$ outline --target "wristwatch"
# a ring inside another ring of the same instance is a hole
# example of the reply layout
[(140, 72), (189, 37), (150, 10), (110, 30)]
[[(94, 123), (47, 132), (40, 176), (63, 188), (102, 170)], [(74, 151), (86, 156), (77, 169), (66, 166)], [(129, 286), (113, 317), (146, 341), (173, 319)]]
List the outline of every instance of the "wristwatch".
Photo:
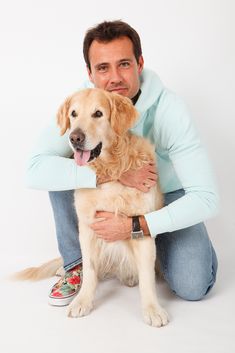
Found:
[(144, 237), (144, 233), (140, 226), (139, 217), (140, 216), (133, 216), (132, 219), (132, 224), (131, 239), (143, 239)]

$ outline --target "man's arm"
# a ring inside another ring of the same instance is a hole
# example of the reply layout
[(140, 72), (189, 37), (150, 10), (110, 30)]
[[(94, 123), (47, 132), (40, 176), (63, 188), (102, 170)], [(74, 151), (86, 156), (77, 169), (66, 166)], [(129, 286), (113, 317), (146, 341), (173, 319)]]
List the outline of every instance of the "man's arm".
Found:
[[(158, 144), (168, 152), (168, 156), (185, 193), (183, 197), (157, 211), (145, 215), (149, 230), (152, 236), (162, 233), (169, 232), (188, 227), (203, 221), (215, 215), (218, 211), (219, 199), (213, 173), (207, 155), (187, 110), (183, 102), (172, 93), (167, 92), (163, 97), (158, 112), (158, 118), (155, 122), (155, 138)], [(164, 174), (159, 177), (164, 178)]]
[(60, 137), (60, 131), (56, 124), (56, 121), (52, 121), (48, 127), (44, 129), (36, 143), (28, 163), (26, 174), (26, 182), (28, 187), (31, 188), (52, 191), (71, 190), (81, 188), (96, 188), (96, 175), (88, 166), (81, 167), (77, 166), (73, 159), (70, 158), (73, 154), (68, 142), (68, 133)]

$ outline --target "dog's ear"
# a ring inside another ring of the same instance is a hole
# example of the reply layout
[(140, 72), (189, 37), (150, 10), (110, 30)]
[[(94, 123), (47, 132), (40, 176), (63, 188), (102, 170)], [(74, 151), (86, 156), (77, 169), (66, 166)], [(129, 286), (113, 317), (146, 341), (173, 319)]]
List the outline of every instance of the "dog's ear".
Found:
[(66, 130), (70, 128), (69, 110), (70, 107), (71, 97), (68, 97), (65, 101), (60, 107), (57, 113), (57, 123), (60, 128), (60, 134), (63, 135), (66, 131)]
[(110, 122), (113, 129), (116, 133), (117, 135), (121, 135), (127, 131), (128, 129), (132, 127), (138, 116), (138, 113), (130, 99), (126, 97), (124, 97), (116, 93), (109, 93), (110, 100), (111, 104), (111, 111)]

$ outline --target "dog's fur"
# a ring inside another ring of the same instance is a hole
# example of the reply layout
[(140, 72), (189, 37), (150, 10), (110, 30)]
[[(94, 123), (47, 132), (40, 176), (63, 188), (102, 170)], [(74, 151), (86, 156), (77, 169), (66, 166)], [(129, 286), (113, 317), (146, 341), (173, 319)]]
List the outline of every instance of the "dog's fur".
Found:
[[(103, 278), (108, 275), (115, 275), (124, 285), (133, 286), (139, 282), (143, 314), (145, 322), (153, 326), (159, 327), (167, 324), (168, 320), (167, 314), (158, 303), (155, 287), (155, 266), (156, 252), (154, 239), (147, 235), (141, 240), (128, 240), (112, 242), (107, 242), (97, 237), (89, 225), (94, 222), (94, 217), (97, 210), (113, 212), (117, 214), (124, 214), (128, 216), (140, 215), (162, 208), (162, 196), (158, 184), (145, 193), (133, 188), (122, 185), (118, 180), (123, 173), (131, 169), (137, 169), (155, 159), (154, 147), (145, 139), (132, 134), (128, 131), (137, 119), (137, 112), (129, 99), (113, 93), (109, 93), (99, 89), (86, 89), (69, 97), (60, 108), (58, 114), (58, 124), (63, 135), (69, 128), (70, 135), (79, 128), (85, 135), (84, 150), (93, 149), (102, 141), (102, 148), (99, 156), (88, 163), (91, 168), (95, 170), (98, 180), (109, 179), (113, 181), (101, 184), (95, 189), (79, 189), (75, 191), (75, 205), (79, 221), (79, 237), (82, 251), (83, 263), (83, 279), (81, 288), (78, 294), (68, 307), (68, 315), (72, 317), (79, 317), (88, 314), (92, 308), (98, 278)], [(39, 279), (49, 275), (53, 275), (61, 264), (61, 259), (57, 259), (43, 266), (23, 271), (18, 277), (29, 279)], [(102, 117), (94, 117), (94, 112), (98, 110), (102, 112)], [(76, 117), (71, 116), (72, 111), (76, 112)]]

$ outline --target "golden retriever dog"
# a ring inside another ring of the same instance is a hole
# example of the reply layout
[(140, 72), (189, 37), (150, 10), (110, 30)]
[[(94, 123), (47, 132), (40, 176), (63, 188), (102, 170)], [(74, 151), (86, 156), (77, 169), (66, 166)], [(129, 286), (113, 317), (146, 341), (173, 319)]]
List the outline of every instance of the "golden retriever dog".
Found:
[[(131, 169), (136, 170), (146, 164), (155, 160), (154, 148), (146, 139), (137, 136), (128, 131), (132, 127), (138, 116), (137, 112), (130, 100), (115, 93), (109, 93), (100, 89), (85, 89), (67, 98), (58, 113), (58, 123), (62, 135), (69, 129), (69, 140), (74, 153), (74, 159), (78, 165), (89, 165), (96, 173), (98, 180), (112, 180), (101, 184), (93, 189), (79, 189), (75, 191), (75, 206), (79, 221), (79, 237), (81, 246), (83, 262), (83, 278), (80, 291), (68, 307), (68, 317), (80, 317), (88, 314), (92, 310), (98, 280), (110, 276), (116, 276), (124, 285), (131, 286), (139, 284), (144, 321), (148, 324), (157, 327), (165, 326), (168, 322), (168, 315), (158, 302), (155, 285), (155, 269), (156, 251), (154, 238), (146, 236), (142, 239), (132, 239), (107, 242), (97, 236), (89, 226), (94, 222), (96, 211), (107, 211), (129, 216), (140, 215), (162, 208), (162, 196), (158, 184), (145, 193), (136, 189), (122, 185), (118, 180), (123, 173)], [(22, 272), (21, 278), (30, 279), (38, 279), (54, 274), (61, 265), (61, 259), (56, 259), (40, 267), (29, 269)]]

